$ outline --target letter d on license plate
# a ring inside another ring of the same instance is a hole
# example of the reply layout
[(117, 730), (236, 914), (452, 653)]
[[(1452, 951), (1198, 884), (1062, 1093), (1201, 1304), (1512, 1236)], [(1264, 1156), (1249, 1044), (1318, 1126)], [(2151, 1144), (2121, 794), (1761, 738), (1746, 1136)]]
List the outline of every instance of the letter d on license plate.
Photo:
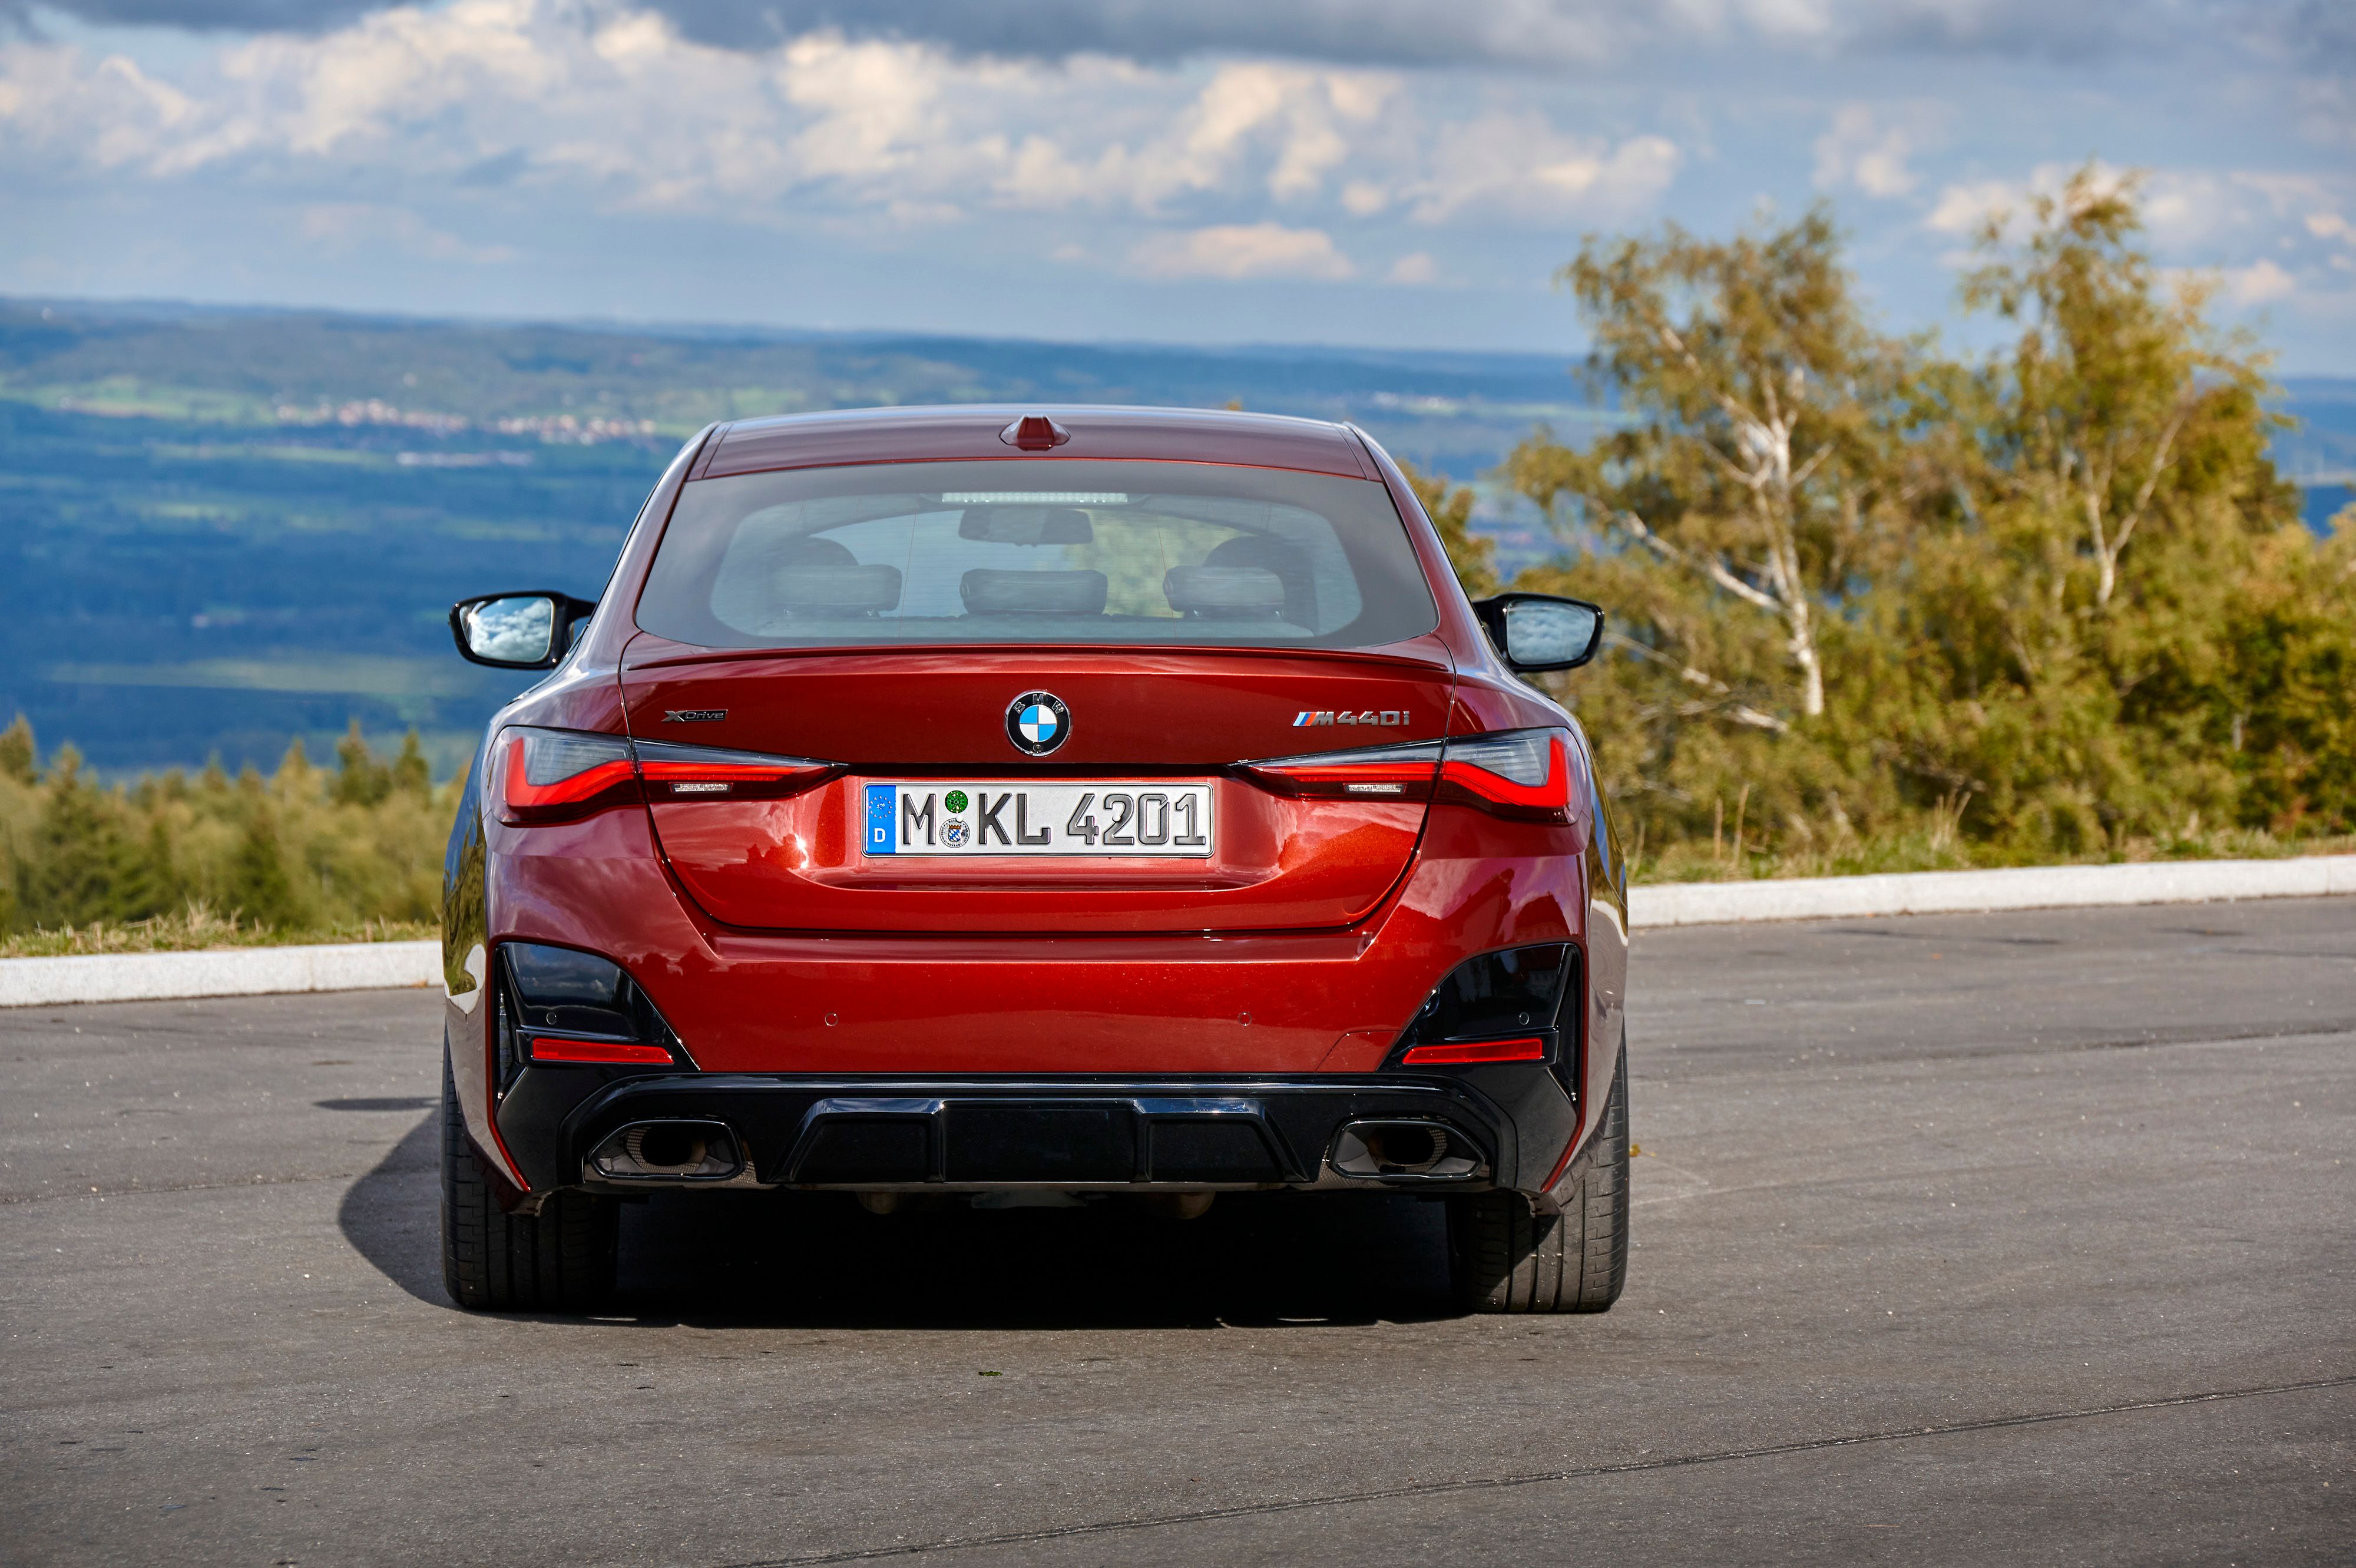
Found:
[(1211, 785), (1143, 782), (1033, 783), (923, 781), (864, 784), (862, 848), (867, 855), (1108, 857), (1208, 857), (1213, 843), (1213, 792)]

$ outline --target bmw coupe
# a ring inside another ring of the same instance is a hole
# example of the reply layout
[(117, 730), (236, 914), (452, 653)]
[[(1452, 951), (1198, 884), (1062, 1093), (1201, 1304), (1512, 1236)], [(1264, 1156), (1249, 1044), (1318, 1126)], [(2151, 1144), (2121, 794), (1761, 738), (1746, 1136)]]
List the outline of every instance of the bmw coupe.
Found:
[(1401, 469), (1355, 426), (1226, 412), (960, 407), (848, 412), (718, 424), (686, 443), (645, 503), (600, 598), (514, 591), (463, 600), (450, 617), (460, 653), (479, 663), (549, 673), (493, 717), (466, 788), (444, 863), (444, 1265), (451, 1295), (477, 1309), (583, 1310), (615, 1285), (619, 1203), (657, 1190), (822, 1189), (873, 1210), (1022, 1194), (1192, 1215), (1224, 1192), (1417, 1192), (1446, 1202), (1451, 1274), (1465, 1306), (1494, 1312), (1604, 1311), (1622, 1291), (1628, 1237), (1624, 868), (1580, 725), (1522, 677), (1589, 661), (1603, 632), (1597, 607), (1530, 593), (1469, 601)]

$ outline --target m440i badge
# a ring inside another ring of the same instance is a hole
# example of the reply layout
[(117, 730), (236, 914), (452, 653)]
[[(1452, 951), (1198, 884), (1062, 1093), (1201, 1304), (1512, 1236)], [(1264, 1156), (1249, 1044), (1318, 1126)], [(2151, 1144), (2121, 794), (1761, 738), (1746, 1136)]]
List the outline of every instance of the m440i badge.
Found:
[(1405, 727), (1410, 723), (1408, 710), (1361, 711), (1300, 711), (1292, 722), (1291, 727), (1349, 725), (1384, 727)]

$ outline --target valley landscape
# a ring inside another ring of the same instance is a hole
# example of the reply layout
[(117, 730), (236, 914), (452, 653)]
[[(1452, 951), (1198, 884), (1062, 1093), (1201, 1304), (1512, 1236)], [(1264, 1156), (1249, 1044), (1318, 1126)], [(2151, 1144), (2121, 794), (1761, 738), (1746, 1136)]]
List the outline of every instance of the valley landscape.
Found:
[[(1358, 423), (1418, 469), (1478, 484), (1473, 529), (1495, 540), (1506, 575), (1557, 552), (1535, 510), (1484, 478), (1537, 424), (1576, 446), (1615, 420), (1563, 355), (1060, 344), (1016, 340), (429, 321), (316, 313), (3, 301), (0, 305), (0, 723), (21, 712), (46, 749), (70, 740), (102, 777), (206, 762), (272, 768), (294, 738), (325, 759), (353, 720), (387, 752), (414, 727), (439, 779), (456, 770), (490, 712), (527, 682), (461, 663), (448, 647), (446, 607), (463, 594), (517, 585), (594, 595), (644, 494), (680, 441), (710, 420), (882, 403), (1027, 401), (1243, 407)], [(2306, 488), (2309, 525), (2326, 529), (2356, 467), (2356, 379), (2299, 378), (2285, 382), (2276, 460)]]

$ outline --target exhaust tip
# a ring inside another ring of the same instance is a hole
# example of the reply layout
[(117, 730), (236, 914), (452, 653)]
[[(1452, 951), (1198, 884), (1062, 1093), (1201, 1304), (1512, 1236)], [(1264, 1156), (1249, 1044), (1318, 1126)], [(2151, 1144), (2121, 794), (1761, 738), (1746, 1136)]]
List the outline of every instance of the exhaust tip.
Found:
[(590, 1156), (589, 1165), (599, 1176), (615, 1180), (712, 1182), (732, 1179), (745, 1168), (743, 1154), (734, 1133), (723, 1123), (706, 1121), (661, 1121), (630, 1124), (608, 1136)]
[(1333, 1169), (1344, 1176), (1365, 1179), (1447, 1180), (1474, 1176), (1481, 1165), (1478, 1153), (1462, 1134), (1446, 1123), (1428, 1121), (1357, 1121), (1345, 1124), (1337, 1134), (1331, 1159)]

